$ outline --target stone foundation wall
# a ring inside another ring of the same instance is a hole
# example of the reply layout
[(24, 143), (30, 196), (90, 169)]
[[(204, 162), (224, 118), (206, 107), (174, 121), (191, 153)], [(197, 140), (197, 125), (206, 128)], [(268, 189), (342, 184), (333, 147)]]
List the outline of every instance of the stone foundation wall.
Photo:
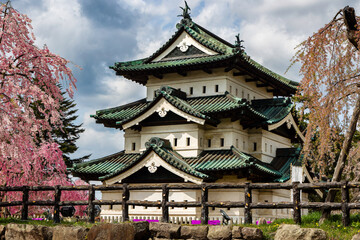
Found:
[(95, 225), (89, 229), (84, 227), (72, 227), (60, 225), (53, 227), (38, 225), (16, 224), (11, 223), (4, 226), (0, 226), (0, 240), (80, 240), (84, 239), (91, 240), (112, 240), (116, 239), (127, 240), (159, 240), (182, 239), (205, 240), (259, 240), (263, 239), (262, 231), (256, 228), (233, 226), (206, 226), (200, 225), (196, 226), (192, 226), (163, 223), (154, 223), (142, 222), (132, 223), (113, 224), (108, 223)]

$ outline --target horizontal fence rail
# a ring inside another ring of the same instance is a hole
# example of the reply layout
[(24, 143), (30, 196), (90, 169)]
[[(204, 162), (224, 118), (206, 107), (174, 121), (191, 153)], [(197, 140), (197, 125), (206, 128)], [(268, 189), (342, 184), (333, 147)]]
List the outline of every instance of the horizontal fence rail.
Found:
[[(360, 182), (344, 182), (308, 183), (301, 183), (297, 182), (289, 183), (258, 183), (226, 184), (206, 183), (199, 185), (175, 184), (132, 185), (124, 184), (108, 186), (97, 186), (93, 185), (85, 186), (30, 186), (0, 187), (0, 192), (4, 192), (13, 191), (22, 192), (22, 201), (10, 201), (0, 202), (0, 207), (4, 207), (21, 206), (21, 220), (28, 220), (28, 206), (54, 206), (54, 223), (60, 223), (60, 207), (72, 205), (74, 206), (84, 205), (88, 205), (88, 216), (89, 222), (95, 222), (95, 205), (122, 205), (122, 221), (129, 221), (129, 206), (157, 207), (162, 209), (161, 222), (169, 222), (169, 207), (201, 207), (201, 223), (204, 224), (208, 223), (209, 217), (209, 207), (226, 208), (244, 208), (244, 223), (252, 223), (252, 209), (293, 209), (293, 218), (296, 224), (301, 224), (301, 209), (318, 209), (341, 210), (342, 214), (342, 224), (347, 227), (350, 223), (350, 209), (360, 209), (360, 203), (351, 203), (349, 197), (349, 189), (354, 188), (360, 188)], [(316, 189), (340, 189), (341, 193), (341, 203), (325, 202), (301, 202), (301, 196), (300, 192), (303, 190), (313, 190)], [(265, 189), (281, 189), (292, 190), (292, 202), (270, 202), (252, 203), (252, 190), (263, 190)], [(210, 189), (244, 189), (244, 201), (209, 201), (208, 197)], [(169, 190), (201, 190), (201, 196), (200, 201), (169, 202)], [(130, 191), (135, 190), (161, 190), (162, 194), (162, 199), (158, 201), (130, 200)], [(61, 201), (61, 193), (64, 191), (88, 191), (88, 201)], [(95, 200), (95, 191), (112, 191), (115, 190), (122, 190), (122, 200)], [(54, 191), (54, 200), (43, 200), (29, 201), (29, 191)]]

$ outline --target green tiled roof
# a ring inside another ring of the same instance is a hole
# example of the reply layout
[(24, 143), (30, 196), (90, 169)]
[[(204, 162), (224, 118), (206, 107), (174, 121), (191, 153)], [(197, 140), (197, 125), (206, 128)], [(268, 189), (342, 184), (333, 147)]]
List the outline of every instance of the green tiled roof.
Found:
[(124, 154), (124, 152), (120, 152), (106, 157), (75, 165), (70, 169), (75, 176), (79, 176), (86, 179), (91, 177), (91, 180), (105, 180), (115, 176), (131, 168), (153, 151), (166, 162), (179, 170), (191, 175), (204, 179), (211, 179), (214, 173), (220, 171), (247, 169), (256, 169), (260, 172), (265, 173), (275, 179), (274, 181), (288, 181), (290, 174), (290, 166), (298, 163), (300, 149), (278, 149), (276, 158), (269, 164), (261, 161), (247, 154), (240, 151), (234, 147), (222, 150), (204, 150), (198, 157), (184, 158), (178, 153), (165, 145), (160, 147), (155, 143), (148, 143), (147, 150), (140, 154)]
[(69, 170), (71, 170), (78, 175), (84, 175), (82, 174), (89, 175), (93, 174), (96, 175), (105, 175), (117, 170), (117, 169), (122, 168), (130, 162), (136, 159), (141, 155), (137, 153), (126, 154), (122, 151), (117, 153), (101, 158), (86, 162), (78, 164), (74, 164), (72, 168)]
[(101, 119), (108, 120), (113, 120), (120, 121), (118, 120), (126, 119), (137, 114), (147, 107), (150, 103), (151, 102), (147, 102), (145, 98), (138, 101), (128, 104), (112, 108), (110, 108), (102, 110), (98, 110), (95, 115), (89, 115), (92, 117), (96, 119), (103, 120)]
[(280, 172), (276, 170), (270, 165), (263, 162), (247, 154), (240, 151), (234, 147), (231, 147), (231, 149), (225, 150), (206, 150), (201, 153), (197, 158), (187, 158), (186, 161), (194, 168), (199, 171), (208, 171), (231, 170), (253, 167), (260, 170), (260, 171), (265, 172), (274, 176), (283, 176)]
[(199, 178), (208, 178), (209, 176), (203, 173), (199, 172), (193, 168), (191, 166), (181, 159), (181, 155), (178, 154), (170, 149), (166, 147), (160, 147), (157, 145), (159, 144), (151, 143), (151, 139), (148, 145), (147, 143), (147, 150), (145, 151), (139, 156), (135, 159), (128, 161), (128, 163), (106, 175), (99, 178), (101, 180), (105, 180), (120, 174), (138, 163), (143, 159), (151, 152), (153, 151), (166, 162), (176, 168), (184, 172)]
[(277, 149), (276, 156), (272, 161), (271, 164), (272, 165), (281, 173), (282, 177), (274, 180), (277, 182), (284, 182), (290, 179), (291, 164), (292, 165), (301, 165), (301, 159), (300, 155), (301, 149), (299, 148), (283, 148), (281, 149)]
[(143, 108), (142, 109), (142, 110), (133, 115), (131, 115), (131, 111), (128, 113), (130, 113), (127, 117), (116, 122), (117, 125), (121, 125), (132, 120), (133, 119), (139, 116), (144, 112), (148, 110), (152, 107), (163, 98), (164, 98), (171, 104), (178, 109), (191, 115), (205, 120), (209, 122), (214, 124), (218, 122), (218, 121), (202, 113), (194, 108), (187, 102), (179, 97), (173, 96), (166, 91), (165, 91), (161, 89), (157, 91), (158, 95), (152, 102), (146, 105), (144, 103), (143, 107), (139, 107), (138, 105), (135, 105), (137, 109)]
[(230, 55), (214, 55), (201, 57), (191, 58), (180, 59), (171, 61), (162, 61), (146, 63), (143, 61), (137, 61), (139, 60), (134, 61), (121, 63), (121, 62), (116, 63), (114, 69), (116, 70), (120, 70), (120, 68), (124, 75), (126, 72), (141, 71), (151, 70), (164, 69), (170, 69), (175, 67), (190, 66), (200, 64), (212, 63), (231, 58), (232, 57), (236, 55), (232, 54)]
[(221, 95), (196, 97), (190, 98), (184, 98), (178, 97), (162, 89), (171, 88), (169, 87), (162, 87), (158, 92), (157, 97), (152, 101), (147, 102), (145, 99), (121, 106), (97, 111), (96, 114), (90, 116), (96, 119), (98, 123), (112, 122), (113, 126), (121, 127), (121, 125), (139, 116), (152, 107), (163, 98), (164, 98), (175, 107), (191, 115), (205, 120), (211, 124), (217, 124), (220, 120), (224, 112), (230, 112), (240, 118), (243, 116), (248, 118), (251, 117), (252, 126), (261, 126), (265, 124), (272, 124), (281, 120), (289, 114), (293, 106), (289, 98), (278, 98), (258, 100), (252, 100), (250, 103), (243, 99), (235, 97), (227, 92)]
[[(117, 73), (142, 84), (146, 83), (147, 76), (155, 74), (164, 73), (176, 72), (180, 69), (185, 69), (193, 70), (200, 69), (207, 66), (210, 68), (235, 66), (233, 67), (250, 72), (256, 76), (262, 81), (271, 83), (272, 87), (282, 89), (283, 96), (294, 94), (297, 88), (298, 83), (290, 80), (275, 73), (250, 58), (244, 51), (239, 49), (239, 47), (227, 42), (199, 25), (191, 21), (190, 24), (183, 22), (179, 23), (177, 32), (162, 46), (148, 58), (125, 62), (117, 62), (110, 68), (115, 70)], [(183, 58), (171, 59), (166, 59), (159, 61), (152, 61), (173, 44), (176, 40), (184, 31), (196, 41), (202, 45), (216, 52), (216, 55), (201, 56), (191, 55)]]
[(266, 122), (268, 124), (272, 124), (276, 123), (280, 121), (290, 113), (292, 108), (294, 107), (294, 104), (292, 103), (290, 98), (274, 98), (270, 101), (266, 99), (256, 100), (252, 100), (251, 102), (251, 106), (254, 110), (255, 111), (262, 114), (267, 119)]

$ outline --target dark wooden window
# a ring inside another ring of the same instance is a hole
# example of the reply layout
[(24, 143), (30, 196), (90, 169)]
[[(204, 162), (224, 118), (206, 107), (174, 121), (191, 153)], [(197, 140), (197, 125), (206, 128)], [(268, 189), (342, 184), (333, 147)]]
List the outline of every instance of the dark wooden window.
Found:
[(208, 139), (208, 147), (211, 147), (211, 139)]
[(203, 93), (206, 93), (206, 86), (203, 86)]
[(224, 138), (220, 138), (220, 146), (223, 147), (224, 147)]
[(174, 138), (174, 146), (177, 146), (178, 143), (177, 142), (178, 139), (176, 138)]
[(255, 141), (253, 144), (253, 151), (257, 151), (257, 143)]
[(187, 140), (187, 146), (190, 146), (190, 137), (188, 137)]
[(134, 141), (132, 144), (132, 151), (135, 151), (136, 149), (136, 143)]
[(189, 91), (191, 96), (193, 93), (193, 87), (190, 87)]
[(219, 85), (215, 85), (215, 92), (219, 92)]

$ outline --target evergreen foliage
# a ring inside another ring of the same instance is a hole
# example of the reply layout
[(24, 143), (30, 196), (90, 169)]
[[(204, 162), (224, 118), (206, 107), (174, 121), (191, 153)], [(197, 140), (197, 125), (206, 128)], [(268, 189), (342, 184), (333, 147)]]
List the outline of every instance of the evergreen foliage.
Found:
[(71, 99), (67, 98), (64, 96), (65, 92), (61, 92), (64, 98), (60, 103), (60, 109), (59, 109), (62, 114), (60, 118), (62, 124), (62, 128), (56, 127), (52, 129), (52, 135), (56, 143), (58, 143), (63, 154), (63, 158), (67, 167), (71, 167), (73, 163), (79, 163), (89, 158), (91, 154), (76, 159), (72, 159), (69, 155), (77, 151), (78, 147), (75, 142), (79, 139), (79, 134), (86, 130), (82, 128), (82, 124), (77, 125), (75, 122), (78, 117), (76, 113), (79, 109), (75, 109), (76, 103)]

